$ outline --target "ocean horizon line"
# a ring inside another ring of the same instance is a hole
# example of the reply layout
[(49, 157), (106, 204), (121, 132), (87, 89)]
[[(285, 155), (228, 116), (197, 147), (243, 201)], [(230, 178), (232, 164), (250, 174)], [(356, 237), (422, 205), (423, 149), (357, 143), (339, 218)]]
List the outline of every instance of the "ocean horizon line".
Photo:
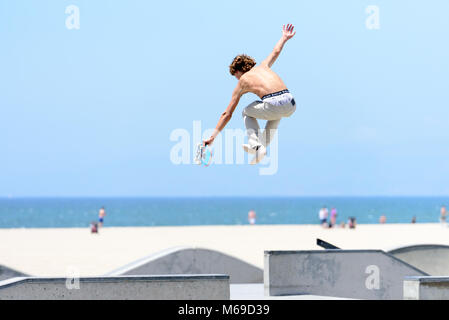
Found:
[(187, 196), (182, 195), (178, 196), (167, 195), (165, 196), (0, 196), (0, 200), (25, 199), (204, 199), (218, 199), (216, 198), (224, 199), (228, 198), (261, 199), (285, 199), (296, 198), (294, 199), (303, 198), (443, 198), (447, 197), (449, 200), (449, 195), (266, 195), (268, 196), (254, 195), (227, 195)]

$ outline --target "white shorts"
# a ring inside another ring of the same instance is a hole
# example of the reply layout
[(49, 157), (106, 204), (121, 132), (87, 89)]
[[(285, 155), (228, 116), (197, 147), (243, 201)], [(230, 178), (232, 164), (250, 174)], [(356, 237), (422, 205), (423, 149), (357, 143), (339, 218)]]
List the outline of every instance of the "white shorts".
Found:
[(247, 116), (252, 117), (257, 119), (268, 120), (279, 120), (284, 117), (289, 117), (295, 112), (296, 108), (296, 104), (294, 99), (291, 93), (287, 90), (283, 90), (278, 92), (277, 92), (263, 96), (261, 101), (256, 101), (247, 106), (243, 111), (243, 116)]

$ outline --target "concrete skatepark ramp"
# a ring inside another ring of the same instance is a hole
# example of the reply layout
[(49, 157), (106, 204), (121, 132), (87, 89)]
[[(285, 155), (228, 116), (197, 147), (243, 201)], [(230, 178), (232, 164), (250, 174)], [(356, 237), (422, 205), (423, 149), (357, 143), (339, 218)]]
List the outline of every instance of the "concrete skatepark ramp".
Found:
[(429, 244), (424, 245), (416, 245), (400, 247), (393, 250), (388, 251), (388, 253), (401, 260), (412, 265), (417, 268), (433, 276), (449, 276), (449, 246), (445, 245)]
[(310, 251), (265, 251), (264, 260), (264, 286), (266, 295), (294, 295), (303, 294), (362, 299), (403, 299), (403, 281), (406, 276), (428, 276), (428, 274), (401, 260), (381, 250), (312, 250)]
[(8, 279), (15, 277), (21, 277), (28, 276), (25, 274), (20, 272), (4, 266), (0, 265), (0, 281)]
[(230, 283), (263, 283), (263, 270), (259, 268), (241, 260), (217, 251), (207, 249), (191, 247), (176, 247), (153, 254), (108, 273), (107, 276), (128, 275), (188, 274), (226, 274), (230, 276)]
[(14, 278), (0, 282), (0, 300), (127, 300), (228, 300), (230, 296), (229, 276), (225, 275), (170, 275), (168, 276), (130, 276), (108, 277), (88, 277), (76, 279), (59, 278), (25, 277)]

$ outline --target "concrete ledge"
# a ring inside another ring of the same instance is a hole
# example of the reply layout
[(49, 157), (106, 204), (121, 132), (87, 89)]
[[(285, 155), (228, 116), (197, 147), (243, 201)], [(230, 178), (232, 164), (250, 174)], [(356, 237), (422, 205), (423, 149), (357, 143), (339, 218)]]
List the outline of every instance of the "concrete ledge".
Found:
[(160, 275), (158, 276), (128, 276), (106, 277), (85, 277), (77, 279), (33, 277), (26, 277), (14, 278), (0, 282), (0, 300), (127, 300), (229, 300), (230, 294), (229, 276), (225, 275)]
[(403, 284), (404, 288), (403, 291), (404, 293), (403, 298), (406, 300), (449, 300), (449, 277), (442, 277), (430, 276), (420, 277), (416, 276), (414, 277), (405, 277)]
[(265, 251), (264, 260), (264, 279), (265, 295), (269, 296), (292, 295), (307, 295), (328, 296), (359, 299), (403, 299), (403, 279), (407, 276), (429, 276), (426, 273), (380, 250), (330, 250), (288, 251)]

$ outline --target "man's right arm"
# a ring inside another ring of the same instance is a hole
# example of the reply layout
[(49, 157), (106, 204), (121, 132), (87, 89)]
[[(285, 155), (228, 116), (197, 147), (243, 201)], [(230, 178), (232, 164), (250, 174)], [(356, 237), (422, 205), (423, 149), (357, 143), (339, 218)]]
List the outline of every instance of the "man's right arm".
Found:
[(293, 33), (294, 26), (288, 23), (287, 27), (283, 26), (283, 34), (281, 38), (276, 45), (273, 50), (270, 54), (261, 64), (266, 66), (271, 67), (274, 62), (275, 62), (282, 50), (285, 43), (295, 35), (296, 31), (294, 32)]

